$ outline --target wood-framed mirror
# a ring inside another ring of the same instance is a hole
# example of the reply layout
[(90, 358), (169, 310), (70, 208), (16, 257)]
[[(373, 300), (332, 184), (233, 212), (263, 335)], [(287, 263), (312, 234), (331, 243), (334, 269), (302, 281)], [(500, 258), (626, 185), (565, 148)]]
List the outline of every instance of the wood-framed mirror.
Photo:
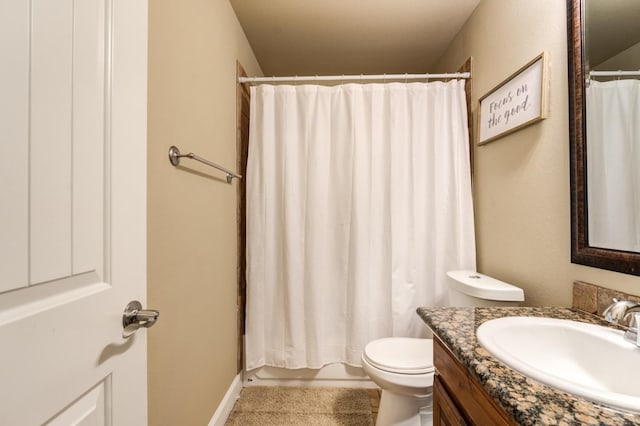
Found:
[[(596, 137), (589, 139), (587, 130), (592, 128), (587, 119), (587, 91), (590, 97), (589, 118), (593, 117), (591, 110), (594, 100), (588, 87), (594, 80), (592, 71), (598, 69), (589, 60), (585, 43), (585, 33), (588, 43), (592, 43), (595, 37), (586, 26), (585, 7), (595, 7), (595, 3), (585, 3), (599, 0), (567, 0), (569, 85), (571, 206), (571, 262), (575, 263), (640, 276), (640, 250), (637, 245), (618, 246), (614, 244), (605, 244), (594, 238), (593, 221), (598, 213), (597, 205), (593, 199), (594, 188), (590, 191), (588, 183), (592, 183), (599, 166), (595, 166), (590, 162), (597, 158), (592, 152), (596, 142)], [(611, 26), (619, 25), (619, 21), (608, 16)], [(617, 214), (606, 219), (614, 224), (618, 218)], [(640, 214), (631, 211), (630, 216), (636, 216), (640, 224)], [(615, 138), (611, 135), (607, 135), (607, 143)], [(640, 193), (636, 190), (637, 196), (640, 200)], [(640, 235), (640, 229), (634, 233)], [(590, 139), (593, 145), (588, 146)], [(601, 84), (599, 80), (595, 85)], [(640, 76), (633, 78), (637, 80)]]

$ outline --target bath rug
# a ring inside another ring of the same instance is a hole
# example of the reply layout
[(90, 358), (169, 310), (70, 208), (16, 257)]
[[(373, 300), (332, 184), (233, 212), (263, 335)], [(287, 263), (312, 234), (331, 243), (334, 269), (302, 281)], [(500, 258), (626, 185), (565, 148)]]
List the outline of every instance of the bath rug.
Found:
[(374, 426), (373, 416), (377, 410), (379, 392), (365, 389), (340, 388), (298, 387), (268, 387), (256, 386), (243, 389), (226, 423), (227, 426), (252, 426), (256, 425), (291, 426), (299, 425), (318, 426)]

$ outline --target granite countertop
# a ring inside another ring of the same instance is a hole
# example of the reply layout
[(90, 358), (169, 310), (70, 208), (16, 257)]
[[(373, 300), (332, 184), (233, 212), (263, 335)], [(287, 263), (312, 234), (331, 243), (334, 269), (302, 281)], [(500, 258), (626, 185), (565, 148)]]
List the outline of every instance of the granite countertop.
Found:
[[(475, 332), (478, 326), (488, 320), (508, 316), (530, 316), (566, 319), (608, 326), (607, 323), (595, 316), (571, 308), (533, 308), (511, 307), (469, 308), (436, 307), (432, 308), (418, 308), (418, 314), (487, 391), (519, 425), (640, 425), (640, 415), (601, 406), (581, 398), (556, 389), (526, 377), (508, 367), (494, 358), (478, 343)], [(615, 364), (615, 360), (602, 360)]]

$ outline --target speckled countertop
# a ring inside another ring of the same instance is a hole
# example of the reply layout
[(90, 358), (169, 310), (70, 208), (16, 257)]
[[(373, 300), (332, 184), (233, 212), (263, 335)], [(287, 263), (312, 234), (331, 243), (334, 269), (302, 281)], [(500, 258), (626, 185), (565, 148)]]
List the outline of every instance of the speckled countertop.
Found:
[[(577, 310), (566, 308), (522, 308), (518, 307), (500, 308), (467, 308), (436, 307), (432, 308), (418, 308), (418, 314), (487, 391), (519, 425), (640, 425), (640, 415), (630, 413), (603, 407), (579, 397), (555, 389), (528, 378), (506, 366), (491, 356), (477, 341), (475, 332), (479, 325), (488, 320), (508, 316), (529, 316), (559, 318), (603, 325), (608, 325), (595, 316)], [(603, 359), (603, 362), (610, 362), (615, 369), (615, 360)], [(625, 372), (615, 372), (623, 375)]]

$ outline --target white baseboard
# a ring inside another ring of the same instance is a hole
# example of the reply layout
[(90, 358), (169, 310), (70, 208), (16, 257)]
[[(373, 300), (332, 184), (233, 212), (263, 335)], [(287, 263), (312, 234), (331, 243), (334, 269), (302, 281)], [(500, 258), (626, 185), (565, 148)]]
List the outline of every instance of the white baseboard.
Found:
[(216, 410), (208, 425), (209, 426), (224, 426), (243, 387), (242, 372), (235, 377), (225, 395)]

